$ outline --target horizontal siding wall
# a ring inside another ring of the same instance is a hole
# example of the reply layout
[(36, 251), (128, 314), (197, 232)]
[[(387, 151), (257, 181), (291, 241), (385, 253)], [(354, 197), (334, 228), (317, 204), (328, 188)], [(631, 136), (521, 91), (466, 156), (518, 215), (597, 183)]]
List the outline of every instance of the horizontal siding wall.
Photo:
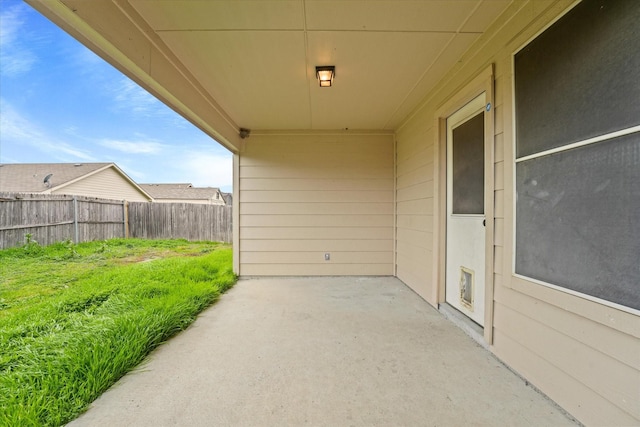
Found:
[(435, 134), (432, 126), (434, 122), (433, 117), (431, 120), (415, 121), (402, 129), (397, 135), (397, 196), (397, 277), (409, 286), (432, 305), (438, 304), (432, 297), (435, 285), (432, 280), (434, 252), (434, 142)]
[[(301, 135), (262, 135), (254, 133), (246, 141), (239, 160), (239, 199), (240, 223), (239, 249), (240, 275), (394, 275), (394, 256), (394, 141), (392, 135), (335, 135), (323, 134)], [(330, 253), (330, 260), (325, 262), (324, 253)]]
[(133, 201), (138, 202), (145, 202), (149, 200), (121, 175), (111, 167), (89, 176), (62, 188), (56, 192), (62, 194), (72, 194), (90, 197), (96, 197), (108, 199)]
[(640, 316), (515, 277), (512, 270), (514, 197), (513, 178), (515, 171), (513, 156), (514, 145), (512, 88), (513, 80), (511, 61), (512, 54), (568, 8), (574, 1), (533, 1), (529, 2), (515, 2), (490, 31), (481, 38), (423, 104), (397, 132), (397, 276), (431, 303), (436, 305), (432, 269), (444, 268), (444, 260), (437, 259), (438, 243), (433, 232), (433, 214), (440, 208), (433, 196), (438, 177), (434, 177), (435, 133), (434, 125), (436, 110), (490, 64), (494, 64), (495, 83), (494, 96), (494, 310), (492, 351), (502, 360), (586, 425), (640, 425)]

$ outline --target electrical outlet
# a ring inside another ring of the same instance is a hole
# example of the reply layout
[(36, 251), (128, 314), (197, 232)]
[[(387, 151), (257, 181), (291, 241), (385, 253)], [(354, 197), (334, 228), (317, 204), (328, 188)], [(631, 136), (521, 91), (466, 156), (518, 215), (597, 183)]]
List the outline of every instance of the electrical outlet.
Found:
[(330, 253), (325, 253), (324, 256), (325, 261), (329, 261), (330, 259)]

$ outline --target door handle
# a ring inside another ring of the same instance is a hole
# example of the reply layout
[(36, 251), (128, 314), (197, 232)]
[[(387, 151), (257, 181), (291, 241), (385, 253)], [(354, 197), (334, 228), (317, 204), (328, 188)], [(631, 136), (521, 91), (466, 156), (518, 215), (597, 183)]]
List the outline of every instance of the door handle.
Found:
[(483, 226), (486, 226), (486, 219), (483, 219)]

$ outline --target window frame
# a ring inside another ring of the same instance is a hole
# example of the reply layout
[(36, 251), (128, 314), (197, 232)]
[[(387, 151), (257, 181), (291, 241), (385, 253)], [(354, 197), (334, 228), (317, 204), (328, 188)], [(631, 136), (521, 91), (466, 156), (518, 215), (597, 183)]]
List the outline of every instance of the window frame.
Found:
[(517, 164), (530, 160), (606, 141), (618, 137), (640, 132), (640, 124), (638, 125), (557, 147), (520, 157), (517, 156), (517, 145), (518, 137), (517, 133), (516, 92), (516, 55), (524, 49), (532, 42), (574, 9), (583, 0), (577, 0), (513, 50), (510, 56), (511, 86), (510, 107), (512, 132), (511, 145), (511, 154), (510, 158), (505, 157), (505, 161), (511, 162), (511, 177), (506, 179), (511, 179), (511, 197), (513, 202), (511, 206), (512, 211), (511, 236), (510, 272), (512, 276), (518, 279), (548, 288), (637, 316), (640, 316), (640, 310), (601, 298), (528, 276), (516, 272), (517, 224)]

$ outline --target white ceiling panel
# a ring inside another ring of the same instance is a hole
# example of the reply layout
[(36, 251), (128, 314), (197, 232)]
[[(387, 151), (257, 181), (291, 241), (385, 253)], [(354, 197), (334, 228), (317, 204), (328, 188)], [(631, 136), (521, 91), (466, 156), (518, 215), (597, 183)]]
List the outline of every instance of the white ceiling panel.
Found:
[[(395, 129), (420, 103), (472, 45), (509, 5), (512, 0), (102, 0), (116, 7), (139, 28), (143, 38), (151, 42), (172, 61), (177, 60), (185, 78), (198, 80), (196, 86), (203, 89), (235, 126), (256, 129)], [(319, 88), (315, 76), (315, 65), (335, 65), (336, 73), (333, 88)], [(115, 34), (112, 39), (125, 44), (120, 48), (124, 53), (132, 49)], [(134, 51), (143, 57), (148, 54), (143, 47)], [(82, 9), (92, 9), (91, 2), (82, 2)], [(157, 37), (143, 36), (150, 33)]]
[(429, 66), (416, 84), (402, 101), (396, 110), (389, 116), (389, 120), (384, 126), (385, 129), (394, 129), (398, 127), (407, 116), (436, 85), (442, 79), (453, 69), (459, 59), (469, 48), (472, 44), (480, 35), (475, 33), (462, 33), (454, 36), (450, 43), (445, 46)]
[(134, 7), (156, 31), (229, 30), (300, 30), (304, 28), (303, 2), (299, 0), (129, 0)]
[(425, 70), (441, 49), (455, 35), (444, 33), (401, 32), (386, 33), (381, 32), (309, 32), (308, 37), (308, 57), (313, 68), (317, 65), (336, 65), (336, 75), (333, 88), (320, 88), (315, 80), (311, 82), (312, 128), (317, 129), (345, 128), (356, 129), (374, 129), (382, 127), (412, 88), (419, 80)]
[(182, 32), (170, 31), (159, 33), (162, 39), (182, 62), (240, 127), (267, 129), (310, 128), (309, 101), (305, 56), (304, 32), (271, 31), (265, 32), (240, 31), (206, 32), (194, 31)]
[(506, 8), (513, 0), (484, 0), (474, 12), (461, 29), (462, 32), (484, 32), (490, 24), (494, 22), (496, 19)]
[(457, 32), (478, 4), (478, 0), (383, 0), (307, 0), (305, 4), (307, 30), (388, 31)]

